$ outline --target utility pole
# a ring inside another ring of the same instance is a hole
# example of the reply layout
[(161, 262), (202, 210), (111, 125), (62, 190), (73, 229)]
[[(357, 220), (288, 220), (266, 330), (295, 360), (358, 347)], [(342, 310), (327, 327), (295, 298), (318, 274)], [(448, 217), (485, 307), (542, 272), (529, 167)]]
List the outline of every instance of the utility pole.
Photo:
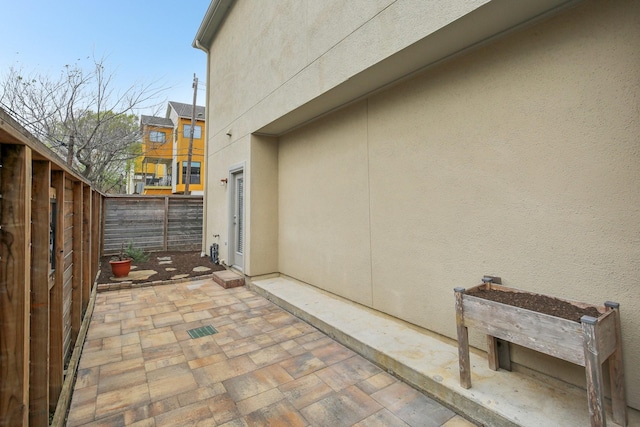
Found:
[(192, 112), (190, 132), (187, 162), (185, 185), (184, 195), (190, 195), (190, 189), (189, 189), (191, 177), (191, 168), (193, 147), (194, 131), (195, 127), (196, 107), (198, 80), (194, 72), (194, 80), (192, 86), (194, 90), (193, 97)]

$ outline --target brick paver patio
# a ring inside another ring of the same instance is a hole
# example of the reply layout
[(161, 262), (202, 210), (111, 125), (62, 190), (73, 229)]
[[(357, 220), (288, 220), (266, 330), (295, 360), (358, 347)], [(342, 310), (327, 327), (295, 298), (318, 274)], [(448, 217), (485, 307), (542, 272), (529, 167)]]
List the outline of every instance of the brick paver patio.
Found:
[[(68, 426), (328, 426), (469, 426), (473, 425), (438, 403), (397, 379), (299, 319), (245, 288), (224, 289), (209, 279), (190, 282), (99, 293), (80, 363), (68, 419)], [(216, 334), (194, 338), (187, 331), (209, 325), (218, 330)]]

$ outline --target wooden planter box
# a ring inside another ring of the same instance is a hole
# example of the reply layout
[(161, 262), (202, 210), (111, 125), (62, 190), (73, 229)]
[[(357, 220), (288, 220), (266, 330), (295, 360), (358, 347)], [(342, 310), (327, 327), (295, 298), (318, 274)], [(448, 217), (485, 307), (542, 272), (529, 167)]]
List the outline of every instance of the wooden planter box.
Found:
[[(604, 391), (601, 364), (609, 358), (613, 415), (614, 422), (627, 426), (627, 412), (624, 385), (620, 333), (619, 304), (608, 302), (601, 306), (594, 306), (600, 314), (597, 318), (589, 316), (583, 316), (580, 323), (553, 316), (469, 295), (464, 288), (455, 288), (457, 328), (461, 387), (471, 388), (471, 377), (469, 355), (468, 326), (487, 334), (489, 367), (493, 370), (498, 370), (497, 338), (529, 348), (585, 367), (589, 410), (592, 426), (606, 426), (606, 417), (604, 411)], [(531, 295), (535, 294), (488, 282), (469, 290), (483, 287), (506, 292), (519, 292)], [(594, 307), (586, 304), (564, 300), (579, 307)]]

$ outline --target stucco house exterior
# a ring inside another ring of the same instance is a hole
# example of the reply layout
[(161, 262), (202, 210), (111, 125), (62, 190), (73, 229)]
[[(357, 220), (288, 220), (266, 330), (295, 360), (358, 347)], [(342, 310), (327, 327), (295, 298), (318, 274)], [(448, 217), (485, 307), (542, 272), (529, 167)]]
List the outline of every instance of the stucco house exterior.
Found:
[[(142, 137), (141, 146), (141, 155), (136, 158), (129, 182), (128, 193), (133, 193), (150, 195), (173, 194), (183, 194), (185, 190), (186, 170), (190, 140), (190, 133), (193, 109), (193, 105), (169, 101), (165, 117), (142, 115), (140, 119), (140, 125)], [(195, 106), (195, 120), (192, 150), (192, 164), (189, 189), (191, 194), (202, 195), (204, 187), (204, 146), (205, 106)]]
[[(212, 0), (193, 43), (208, 54), (204, 252), (218, 242), (223, 260), (252, 279), (269, 273), (290, 277), (452, 339), (456, 337), (453, 288), (476, 286), (484, 274), (500, 276), (506, 286), (594, 304), (620, 302), (628, 406), (640, 410), (640, 2), (634, 0), (534, 1), (484, 0), (415, 1)], [(584, 387), (584, 368), (513, 345), (511, 355), (516, 371), (548, 375)], [(486, 343), (477, 335), (471, 344), (483, 350)]]

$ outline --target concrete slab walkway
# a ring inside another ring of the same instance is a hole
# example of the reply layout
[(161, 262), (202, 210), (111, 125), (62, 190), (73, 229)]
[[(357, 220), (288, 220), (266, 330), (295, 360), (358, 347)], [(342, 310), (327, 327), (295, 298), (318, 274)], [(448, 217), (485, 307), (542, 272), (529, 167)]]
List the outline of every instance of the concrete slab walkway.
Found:
[[(99, 293), (81, 358), (67, 423), (68, 426), (332, 426), (437, 426), (460, 427), (473, 425), (450, 410), (387, 373), (306, 323), (244, 287), (224, 289), (209, 279), (197, 281)], [(200, 336), (192, 330), (212, 325), (218, 333)]]
[[(471, 353), (472, 376), (473, 388), (463, 389), (459, 382), (458, 351), (456, 341), (434, 334), (287, 277), (265, 277), (252, 280), (250, 288), (333, 337), (381, 366), (440, 400), (455, 407), (458, 412), (479, 423), (489, 426), (585, 426), (590, 425), (586, 394), (585, 390), (551, 378), (535, 377), (518, 372), (494, 371), (489, 369), (485, 354), (477, 351)], [(629, 426), (640, 426), (640, 411), (629, 409)], [(611, 419), (610, 402), (607, 402), (608, 425), (618, 426)], [(454, 311), (454, 293), (451, 289), (451, 310)]]

